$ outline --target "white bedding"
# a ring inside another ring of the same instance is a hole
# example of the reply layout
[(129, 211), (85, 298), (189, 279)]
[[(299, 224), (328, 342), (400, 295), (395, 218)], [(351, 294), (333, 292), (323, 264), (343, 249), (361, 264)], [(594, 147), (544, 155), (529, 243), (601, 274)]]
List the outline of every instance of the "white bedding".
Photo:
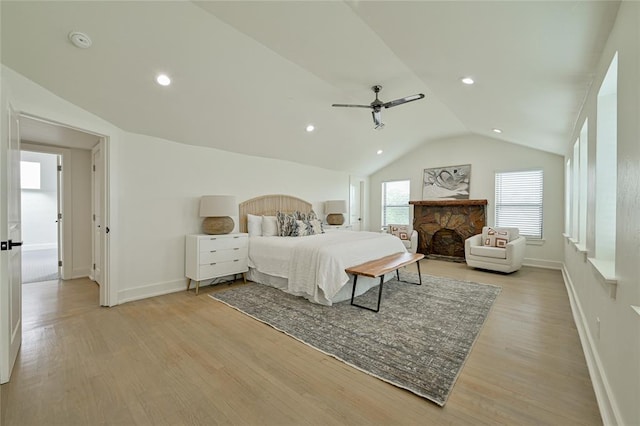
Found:
[(407, 251), (400, 239), (386, 233), (341, 231), (302, 237), (251, 237), (249, 243), (249, 266), (261, 273), (287, 279), (287, 293), (302, 296), (316, 303), (331, 305), (343, 286), (349, 281), (349, 276), (344, 272), (345, 268), (388, 255)]

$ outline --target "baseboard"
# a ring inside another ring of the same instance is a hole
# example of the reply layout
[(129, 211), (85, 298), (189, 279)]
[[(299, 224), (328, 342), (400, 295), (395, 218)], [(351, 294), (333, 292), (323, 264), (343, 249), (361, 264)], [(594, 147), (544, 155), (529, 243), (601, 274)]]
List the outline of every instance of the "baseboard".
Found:
[(174, 280), (150, 284), (143, 286), (118, 291), (117, 303), (120, 304), (143, 299), (186, 290), (186, 278), (179, 280)]
[(561, 270), (563, 269), (563, 263), (558, 261), (553, 261), (544, 259), (526, 258), (522, 261), (524, 266), (529, 266), (548, 269)]
[[(120, 304), (143, 299), (186, 290), (187, 278), (177, 280), (155, 283), (124, 290), (118, 292), (117, 304)], [(202, 288), (211, 285), (226, 283), (233, 281), (238, 276), (242, 277), (240, 273), (235, 275), (223, 276), (218, 278), (205, 280), (201, 281), (199, 287)], [(195, 280), (191, 285), (192, 292), (195, 288)]]
[(578, 331), (590, 376), (603, 422), (604, 425), (622, 425), (621, 416), (610, 387), (593, 339), (589, 330), (582, 306), (576, 292), (572, 281), (565, 264), (563, 262), (561, 270), (569, 298), (574, 320)]
[(90, 268), (76, 268), (72, 270), (72, 275), (71, 279), (83, 278), (91, 276), (90, 275)]

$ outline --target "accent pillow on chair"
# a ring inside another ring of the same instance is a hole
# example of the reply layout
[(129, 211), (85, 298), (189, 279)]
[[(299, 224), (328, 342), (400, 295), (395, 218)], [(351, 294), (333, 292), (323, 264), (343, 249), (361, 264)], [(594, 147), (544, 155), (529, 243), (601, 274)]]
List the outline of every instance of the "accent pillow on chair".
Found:
[(401, 239), (403, 244), (409, 253), (417, 253), (418, 240), (418, 236), (416, 231), (412, 229), (412, 225), (396, 224), (389, 224), (387, 231), (391, 234)]
[(519, 235), (519, 229), (511, 227), (507, 228), (489, 227), (485, 226), (481, 233), (470, 237), (465, 240), (465, 259), (467, 263), (471, 267), (509, 273), (517, 271), (522, 265), (525, 253), (526, 243), (526, 238)]

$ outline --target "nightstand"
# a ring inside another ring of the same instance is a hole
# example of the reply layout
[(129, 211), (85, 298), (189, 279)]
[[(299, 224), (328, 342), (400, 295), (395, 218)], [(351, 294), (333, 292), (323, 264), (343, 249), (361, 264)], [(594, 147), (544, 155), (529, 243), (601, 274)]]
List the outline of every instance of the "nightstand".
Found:
[(211, 235), (201, 234), (187, 235), (185, 251), (185, 266), (187, 281), (187, 291), (189, 290), (192, 280), (196, 280), (196, 294), (198, 294), (200, 281), (216, 278), (228, 275), (242, 274), (245, 281), (248, 268), (248, 233), (235, 233), (233, 234)]
[(339, 225), (335, 225), (323, 224), (323, 228), (325, 231), (329, 231), (338, 230), (342, 231), (346, 230), (351, 231), (352, 229), (352, 225), (348, 224)]

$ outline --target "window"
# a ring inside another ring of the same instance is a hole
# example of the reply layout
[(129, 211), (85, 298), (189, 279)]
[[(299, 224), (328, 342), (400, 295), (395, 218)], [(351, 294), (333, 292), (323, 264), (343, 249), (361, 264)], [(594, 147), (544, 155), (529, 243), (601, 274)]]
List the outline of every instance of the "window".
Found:
[(21, 161), (20, 163), (20, 167), (21, 189), (41, 189), (40, 164), (39, 162)]
[(588, 183), (588, 120), (586, 120), (581, 130), (579, 138), (579, 192), (578, 196), (579, 202), (578, 222), (579, 226), (578, 240), (581, 245), (586, 246), (587, 223)]
[(616, 52), (599, 91), (597, 101), (597, 112), (595, 192), (596, 203), (595, 220), (595, 257), (600, 260), (614, 262), (616, 255), (615, 251), (616, 241), (616, 204), (617, 182), (617, 70), (618, 61)]
[(399, 181), (383, 182), (382, 185), (382, 225), (386, 226), (389, 224), (410, 224), (410, 208), (409, 204), (410, 194), (410, 180)]
[(521, 235), (531, 238), (542, 239), (543, 199), (543, 170), (529, 170), (527, 171), (501, 172), (495, 173), (495, 210), (495, 223), (497, 227), (518, 227)]

